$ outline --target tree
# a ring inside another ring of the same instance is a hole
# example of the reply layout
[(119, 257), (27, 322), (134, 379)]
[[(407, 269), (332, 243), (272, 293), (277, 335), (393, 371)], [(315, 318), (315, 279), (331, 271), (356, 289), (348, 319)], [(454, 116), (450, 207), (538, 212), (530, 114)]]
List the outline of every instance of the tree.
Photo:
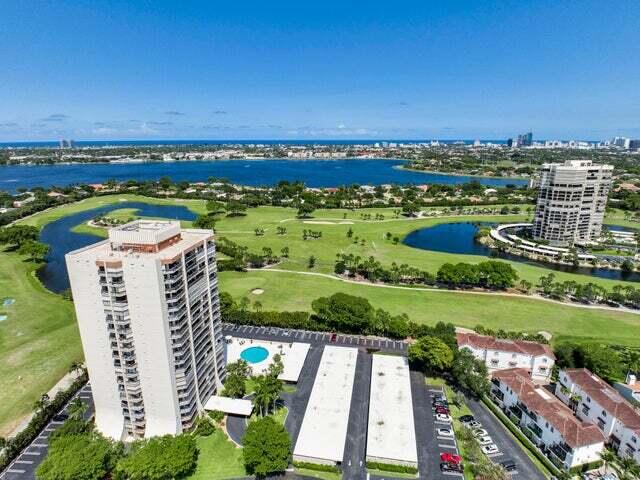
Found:
[(246, 380), (249, 376), (251, 372), (251, 368), (245, 360), (239, 360), (236, 362), (227, 364), (227, 373), (224, 384), (224, 395), (233, 398), (241, 398), (245, 396), (246, 392)]
[(31, 261), (36, 262), (42, 262), (45, 258), (49, 251), (49, 246), (43, 243), (36, 241), (28, 240), (21, 244), (18, 249), (18, 254), (28, 256)]
[(125, 478), (129, 480), (163, 480), (183, 477), (193, 472), (196, 466), (198, 452), (194, 437), (187, 434), (183, 435), (155, 437), (148, 440), (135, 442), (132, 444), (130, 453), (118, 462), (115, 469), (116, 478)]
[(88, 409), (88, 405), (79, 398), (81, 397), (76, 397), (69, 405), (68, 410), (69, 414), (69, 418), (75, 420), (82, 420), (85, 414)]
[(225, 211), (225, 207), (223, 203), (219, 201), (214, 200), (210, 200), (206, 202), (206, 207), (208, 211), (211, 215), (216, 215), (214, 214), (222, 213)]
[(303, 218), (309, 218), (315, 209), (315, 206), (309, 203), (303, 203), (299, 205), (297, 213), (298, 217)]
[(420, 211), (420, 208), (414, 203), (409, 202), (402, 206), (402, 213), (408, 216), (413, 217)]
[(226, 210), (229, 212), (227, 216), (237, 216), (244, 215), (246, 211), (247, 207), (246, 205), (237, 201), (229, 201), (226, 206)]
[(243, 438), (243, 454), (245, 466), (248, 473), (261, 477), (276, 473), (283, 472), (288, 467), (291, 454), (291, 441), (288, 433), (283, 426), (278, 423), (271, 417), (265, 417), (250, 423)]
[(288, 258), (290, 254), (290, 250), (288, 246), (286, 246), (281, 249), (281, 253), (282, 257), (287, 258)]
[(321, 323), (334, 330), (347, 333), (367, 333), (373, 323), (374, 310), (367, 299), (342, 293), (336, 293), (329, 297), (320, 297), (312, 302), (312, 309), (314, 310), (315, 316)]
[(215, 230), (216, 221), (214, 217), (210, 215), (199, 215), (192, 225), (197, 228), (204, 229)]
[(5, 244), (19, 246), (28, 241), (37, 241), (39, 235), (39, 231), (37, 227), (24, 225), (13, 225), (0, 229), (0, 244)]
[(467, 348), (462, 348), (456, 352), (451, 370), (454, 377), (459, 386), (474, 393), (478, 397), (488, 393), (490, 389), (490, 384), (488, 378), (488, 370), (485, 363), (475, 358), (471, 352)]
[(348, 239), (352, 238), (354, 233), (351, 227), (350, 227), (347, 232), (346, 235)]
[(60, 435), (51, 441), (47, 456), (37, 469), (36, 476), (38, 480), (97, 480), (105, 478), (120, 454), (119, 448), (103, 437), (95, 433), (85, 434)]
[(421, 367), (428, 372), (435, 373), (439, 373), (449, 369), (451, 367), (454, 357), (452, 349), (439, 338), (432, 336), (425, 336), (419, 338), (417, 342), (409, 347), (408, 355), (410, 362)]
[(316, 259), (313, 255), (309, 257), (308, 262), (308, 267), (309, 269), (313, 269), (315, 267)]

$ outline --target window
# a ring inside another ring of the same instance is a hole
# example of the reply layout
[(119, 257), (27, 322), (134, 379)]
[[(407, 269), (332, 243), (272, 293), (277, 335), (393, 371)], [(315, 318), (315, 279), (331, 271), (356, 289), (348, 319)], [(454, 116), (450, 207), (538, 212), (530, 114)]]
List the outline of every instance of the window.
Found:
[(543, 357), (542, 361), (543, 363), (547, 363), (548, 359), (545, 357)]
[(607, 416), (607, 413), (604, 409), (602, 412), (602, 416), (605, 417)]
[(591, 401), (590, 397), (587, 397), (587, 402), (590, 403), (591, 403)]

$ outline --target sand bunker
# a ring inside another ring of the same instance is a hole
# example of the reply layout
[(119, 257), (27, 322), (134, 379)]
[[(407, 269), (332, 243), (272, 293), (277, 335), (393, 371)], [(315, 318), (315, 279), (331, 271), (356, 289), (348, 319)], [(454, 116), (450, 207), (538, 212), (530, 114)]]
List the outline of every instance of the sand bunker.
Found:
[(256, 288), (251, 291), (252, 294), (256, 295), (260, 295), (264, 293), (264, 290), (259, 288)]
[(6, 315), (4, 315), (0, 314), (0, 322), (7, 320), (8, 316)]
[(15, 303), (15, 299), (11, 298), (7, 298), (3, 300), (3, 306), (9, 306), (14, 304)]

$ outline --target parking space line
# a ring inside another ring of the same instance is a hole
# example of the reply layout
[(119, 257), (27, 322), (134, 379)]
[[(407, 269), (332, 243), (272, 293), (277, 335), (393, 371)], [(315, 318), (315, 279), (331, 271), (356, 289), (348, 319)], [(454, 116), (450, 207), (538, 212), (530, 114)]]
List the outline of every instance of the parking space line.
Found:
[(32, 447), (45, 448), (49, 446), (47, 444), (37, 443), (39, 444), (33, 443), (31, 445)]
[(37, 451), (26, 451), (22, 453), (24, 454), (23, 455), (40, 456), (41, 454), (41, 452)]
[(30, 464), (28, 465), (35, 463), (31, 460), (21, 460), (19, 459), (14, 461), (15, 464)]
[(15, 469), (12, 468), (5, 471), (8, 473), (12, 473), (23, 474), (27, 472), (25, 470)]

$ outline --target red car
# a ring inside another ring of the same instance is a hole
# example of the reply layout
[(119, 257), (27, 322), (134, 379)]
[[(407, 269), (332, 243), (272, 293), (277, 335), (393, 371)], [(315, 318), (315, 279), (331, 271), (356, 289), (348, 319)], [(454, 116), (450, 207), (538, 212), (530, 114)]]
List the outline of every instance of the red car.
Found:
[(449, 414), (449, 412), (448, 408), (441, 406), (439, 406), (435, 408), (435, 412), (438, 414)]
[(332, 333), (330, 339), (331, 342), (336, 342), (337, 338), (337, 334), (336, 333)]
[(446, 452), (440, 454), (440, 458), (442, 462), (457, 464), (460, 464), (462, 460), (460, 456), (456, 454), (453, 454)]

